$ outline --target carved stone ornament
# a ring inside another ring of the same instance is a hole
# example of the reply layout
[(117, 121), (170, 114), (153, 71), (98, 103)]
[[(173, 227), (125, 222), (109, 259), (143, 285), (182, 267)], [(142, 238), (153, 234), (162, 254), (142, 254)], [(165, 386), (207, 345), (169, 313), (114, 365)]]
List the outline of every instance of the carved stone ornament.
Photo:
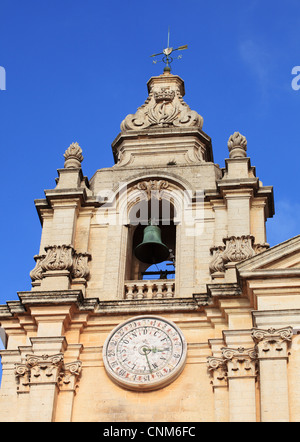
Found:
[(82, 366), (82, 362), (80, 361), (76, 361), (74, 362), (68, 363), (64, 365), (62, 370), (59, 375), (59, 384), (60, 390), (67, 391), (75, 391), (79, 377), (81, 373)]
[(30, 276), (33, 283), (41, 281), (47, 271), (62, 271), (66, 270), (69, 271), (72, 278), (79, 278), (88, 280), (90, 273), (88, 263), (91, 259), (91, 255), (87, 253), (77, 253), (71, 245), (56, 245), (45, 247), (46, 255), (39, 255), (34, 257), (36, 264), (35, 268), (30, 272)]
[(90, 273), (88, 262), (91, 258), (91, 255), (87, 253), (75, 253), (73, 261), (72, 276), (74, 278), (79, 278), (83, 279), (88, 280)]
[(247, 145), (247, 141), (245, 137), (238, 132), (235, 132), (234, 134), (229, 137), (228, 143), (229, 157), (232, 158), (241, 158), (246, 157)]
[(213, 273), (224, 273), (225, 271), (224, 261), (223, 260), (224, 246), (218, 246), (210, 248), (210, 251), (213, 256), (213, 258), (209, 265), (210, 272)]
[(82, 363), (79, 361), (75, 361), (70, 363), (64, 364), (64, 355), (60, 353), (53, 355), (46, 354), (39, 356), (32, 354), (27, 354), (25, 363), (15, 364), (15, 374), (18, 386), (17, 387), (17, 393), (29, 393), (31, 384), (45, 384), (51, 383), (59, 385), (60, 389), (67, 390), (75, 390), (76, 385), (81, 371)]
[(223, 258), (224, 262), (239, 262), (254, 256), (255, 253), (253, 249), (254, 237), (251, 235), (244, 235), (239, 237), (234, 236), (226, 238), (223, 240), (225, 244), (225, 249), (223, 254)]
[(212, 378), (211, 383), (214, 387), (226, 386), (227, 384), (227, 366), (226, 361), (224, 358), (212, 357), (208, 357), (207, 360), (207, 364), (209, 373), (211, 378)]
[(78, 143), (76, 142), (71, 144), (67, 150), (66, 150), (64, 155), (65, 161), (64, 167), (68, 169), (69, 168), (79, 168), (81, 167), (81, 163), (83, 160), (82, 150)]
[(137, 189), (143, 192), (143, 193), (148, 201), (149, 200), (153, 197), (159, 200), (163, 199), (162, 198), (162, 194), (163, 190), (168, 188), (170, 184), (166, 181), (162, 180), (150, 180), (148, 181), (143, 181), (138, 183), (135, 187)]
[(268, 358), (272, 359), (279, 358), (287, 358), (287, 344), (291, 342), (293, 334), (293, 327), (285, 327), (287, 328), (277, 329), (271, 328), (267, 330), (259, 329), (252, 329), (252, 336), (253, 340), (257, 343), (259, 358)]
[(254, 237), (251, 235), (245, 235), (241, 236), (234, 236), (228, 237), (223, 239), (225, 246), (216, 246), (211, 248), (210, 250), (213, 257), (209, 265), (210, 272), (212, 273), (225, 272), (225, 265), (230, 262), (239, 262), (252, 257), (253, 256), (264, 251), (269, 248), (269, 244), (254, 244)]
[(139, 107), (136, 113), (128, 115), (121, 124), (121, 132), (136, 130), (146, 129), (152, 127), (197, 127), (201, 129), (203, 125), (203, 118), (196, 112), (190, 109), (190, 108), (184, 101), (179, 87), (170, 81), (168, 85), (168, 79), (166, 79), (166, 83), (163, 87), (161, 83), (157, 84), (154, 82), (150, 90), (149, 96), (143, 105)]
[(47, 382), (56, 383), (57, 381), (59, 372), (63, 363), (63, 355), (64, 354), (60, 353), (55, 355), (49, 355), (45, 354), (41, 356), (31, 355), (26, 355), (26, 365), (30, 373), (30, 384), (35, 383), (49, 383)]
[(45, 247), (46, 255), (45, 259), (41, 262), (41, 266), (44, 271), (55, 270), (69, 270), (72, 268), (74, 251), (73, 247), (69, 245), (60, 245), (56, 246), (49, 246)]
[(236, 349), (230, 348), (223, 348), (222, 353), (223, 357), (227, 360), (228, 373), (228, 377), (235, 377), (256, 376), (257, 372), (257, 353), (256, 348), (245, 349), (244, 346)]
[(36, 265), (34, 269), (30, 272), (30, 276), (32, 281), (41, 280), (43, 277), (43, 273), (44, 271), (42, 267), (41, 266), (41, 262), (45, 259), (46, 255), (35, 255), (34, 258)]

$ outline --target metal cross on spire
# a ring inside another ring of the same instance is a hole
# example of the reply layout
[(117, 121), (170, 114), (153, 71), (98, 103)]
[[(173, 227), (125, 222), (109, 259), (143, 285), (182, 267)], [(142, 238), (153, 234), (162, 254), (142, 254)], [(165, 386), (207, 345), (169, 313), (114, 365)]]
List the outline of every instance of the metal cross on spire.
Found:
[[(163, 52), (151, 55), (151, 57), (155, 57), (160, 55), (164, 55), (163, 56), (162, 60), (153, 60), (153, 63), (157, 64), (156, 63), (161, 61), (165, 63), (166, 65), (164, 69), (164, 72), (170, 72), (171, 70), (170, 64), (173, 62), (173, 57), (171, 57), (171, 54), (175, 51), (177, 51), (187, 49), (188, 45), (178, 46), (180, 47), (173, 49), (175, 48), (170, 47), (170, 28), (168, 28), (168, 37), (167, 48), (163, 49)], [(175, 57), (178, 59), (182, 58), (182, 55), (177, 56), (179, 57)]]

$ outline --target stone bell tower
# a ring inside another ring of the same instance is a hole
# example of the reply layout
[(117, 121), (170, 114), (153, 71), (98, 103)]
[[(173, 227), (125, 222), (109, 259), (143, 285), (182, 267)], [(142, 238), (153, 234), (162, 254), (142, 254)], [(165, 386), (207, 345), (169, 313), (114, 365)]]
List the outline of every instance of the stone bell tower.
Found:
[[(271, 265), (273, 253), (267, 244), (265, 222), (274, 215), (273, 190), (260, 182), (247, 154), (247, 139), (237, 131), (228, 138), (229, 155), (223, 169), (214, 163), (211, 139), (202, 129), (204, 119), (184, 102), (185, 88), (182, 78), (165, 70), (163, 74), (149, 79), (148, 97), (135, 113), (127, 115), (121, 124), (121, 131), (112, 144), (115, 165), (110, 168), (97, 170), (91, 180), (84, 176), (81, 166), (83, 159), (81, 146), (74, 142), (65, 152), (64, 168), (59, 169), (55, 189), (45, 190), (45, 198), (34, 201), (43, 227), (40, 248), (35, 257), (35, 268), (31, 271), (32, 291), (18, 293), (19, 300), (0, 306), (0, 322), (7, 335), (7, 348), (2, 351), (3, 376), (0, 394), (0, 420), (5, 421), (172, 421), (256, 420), (260, 412), (257, 367), (258, 362), (253, 329), (258, 323), (263, 327), (267, 324), (252, 313), (260, 309), (256, 288), (247, 281), (260, 256), (267, 257), (266, 265)], [(157, 228), (157, 240), (171, 253), (160, 260), (174, 270), (160, 273), (160, 278), (148, 277), (151, 263), (137, 255), (136, 248), (144, 242), (151, 243), (144, 237), (148, 224)], [(238, 398), (237, 391), (246, 393), (250, 398), (242, 409)], [(243, 364), (243, 375), (238, 376), (230, 365)], [(239, 383), (238, 390), (232, 379), (235, 375)], [(246, 262), (252, 265), (239, 273)]]

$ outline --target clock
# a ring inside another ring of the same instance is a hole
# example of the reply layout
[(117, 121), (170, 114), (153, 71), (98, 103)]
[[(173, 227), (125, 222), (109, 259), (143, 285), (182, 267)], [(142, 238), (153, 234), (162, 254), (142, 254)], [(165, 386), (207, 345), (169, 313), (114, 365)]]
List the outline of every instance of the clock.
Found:
[(105, 368), (110, 378), (116, 383), (121, 386), (131, 390), (153, 390), (164, 387), (176, 379), (182, 371), (186, 362), (187, 350), (187, 345), (184, 336), (178, 327), (172, 322), (161, 317), (149, 315), (134, 317), (118, 325), (110, 334), (106, 340), (103, 349), (103, 359)]

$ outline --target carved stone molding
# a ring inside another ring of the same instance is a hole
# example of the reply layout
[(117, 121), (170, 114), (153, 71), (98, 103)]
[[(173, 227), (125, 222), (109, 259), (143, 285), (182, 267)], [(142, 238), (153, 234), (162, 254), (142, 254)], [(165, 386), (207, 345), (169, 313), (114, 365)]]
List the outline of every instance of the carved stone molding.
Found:
[(253, 329), (251, 334), (253, 339), (257, 344), (258, 354), (259, 359), (267, 358), (271, 359), (280, 358), (288, 358), (287, 349), (288, 345), (287, 344), (291, 342), (293, 334), (293, 327), (285, 327), (287, 328), (277, 329), (271, 328), (267, 330), (259, 329)]
[(124, 132), (132, 130), (139, 130), (146, 129), (150, 127), (198, 127), (201, 129), (203, 125), (203, 118), (196, 112), (190, 109), (190, 108), (184, 101), (179, 87), (171, 83), (167, 84), (169, 79), (166, 79), (166, 83), (164, 86), (153, 83), (149, 95), (144, 104), (139, 108), (135, 114), (131, 114), (126, 117), (121, 124), (121, 131)]
[(71, 277), (75, 279), (80, 278), (86, 280), (88, 280), (90, 273), (88, 263), (91, 259), (91, 255), (87, 253), (77, 253), (71, 245), (56, 245), (45, 247), (46, 255), (38, 255), (34, 257), (36, 264), (35, 268), (30, 273), (31, 280), (35, 285), (44, 278), (47, 271), (69, 271)]
[(257, 352), (256, 348), (245, 349), (244, 347), (241, 347), (237, 349), (229, 348), (222, 348), (222, 354), (224, 358), (227, 362), (228, 377), (248, 377), (250, 376), (255, 377), (257, 374)]
[(230, 158), (241, 158), (246, 157), (247, 146), (247, 142), (246, 137), (242, 135), (238, 132), (235, 132), (234, 134), (229, 137), (228, 144), (228, 148), (230, 155), (229, 153)]
[(67, 150), (66, 150), (64, 155), (65, 161), (64, 167), (68, 169), (81, 168), (81, 162), (83, 161), (82, 150), (78, 143), (76, 142), (71, 144)]

